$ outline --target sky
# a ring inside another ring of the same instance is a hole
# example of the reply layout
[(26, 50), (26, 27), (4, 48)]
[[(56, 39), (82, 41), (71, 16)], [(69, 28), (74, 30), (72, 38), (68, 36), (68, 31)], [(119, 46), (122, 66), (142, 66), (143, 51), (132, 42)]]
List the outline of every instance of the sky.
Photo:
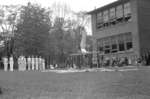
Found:
[(94, 8), (98, 8), (105, 5), (110, 3), (114, 1), (117, 1), (115, 0), (0, 0), (0, 5), (7, 5), (14, 4), (12, 5), (17, 4), (19, 4), (24, 5), (28, 3), (26, 2), (35, 2), (40, 4), (41, 6), (50, 7), (53, 3), (58, 2), (64, 3), (70, 6), (71, 9), (76, 12), (81, 11), (90, 11), (96, 9)]
[[(110, 3), (115, 1), (117, 0), (0, 0), (0, 5), (19, 5), (17, 4), (22, 5), (26, 5), (28, 2), (37, 3), (44, 7), (50, 7), (55, 3), (65, 4), (71, 8), (71, 10), (75, 12), (84, 11), (91, 11), (95, 9)], [(88, 26), (87, 24), (87, 28), (86, 31), (87, 29), (87, 34), (91, 34), (90, 35), (92, 34), (91, 28), (91, 24), (90, 22)]]

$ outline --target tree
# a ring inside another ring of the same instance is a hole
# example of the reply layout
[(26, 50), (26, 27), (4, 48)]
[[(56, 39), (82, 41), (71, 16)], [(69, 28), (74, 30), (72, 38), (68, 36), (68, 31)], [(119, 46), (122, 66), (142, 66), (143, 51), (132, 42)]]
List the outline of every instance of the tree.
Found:
[(18, 17), (18, 14), (20, 10), (20, 6), (17, 6), (11, 5), (9, 6), (1, 6), (0, 13), (0, 29), (2, 40), (4, 41), (5, 47), (5, 51), (8, 56), (11, 56), (9, 55), (13, 54), (13, 43), (14, 31), (16, 30), (16, 26)]
[(29, 55), (39, 55), (46, 56), (46, 44), (49, 34), (49, 33), (51, 26), (51, 21), (49, 16), (50, 14), (50, 12), (44, 8), (40, 7), (38, 4), (34, 4), (28, 3), (28, 5), (27, 6), (23, 6), (22, 9), (20, 16), (20, 20), (18, 24), (17, 25), (17, 30), (15, 36), (15, 54), (22, 55), (20, 54)]

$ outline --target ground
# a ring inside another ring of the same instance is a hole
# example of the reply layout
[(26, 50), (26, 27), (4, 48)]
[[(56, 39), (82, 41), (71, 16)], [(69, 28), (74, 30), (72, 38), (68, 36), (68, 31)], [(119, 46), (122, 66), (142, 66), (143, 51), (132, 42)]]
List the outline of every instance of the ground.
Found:
[(125, 71), (121, 71), (95, 72), (91, 72), (69, 73), (65, 73), (43, 72), (32, 72), (16, 72), (18, 71), (12, 72), (8, 72), (0, 71), (0, 86), (2, 89), (3, 93), (4, 94), (0, 95), (0, 99), (150, 99), (150, 68), (148, 67), (140, 67), (139, 70)]

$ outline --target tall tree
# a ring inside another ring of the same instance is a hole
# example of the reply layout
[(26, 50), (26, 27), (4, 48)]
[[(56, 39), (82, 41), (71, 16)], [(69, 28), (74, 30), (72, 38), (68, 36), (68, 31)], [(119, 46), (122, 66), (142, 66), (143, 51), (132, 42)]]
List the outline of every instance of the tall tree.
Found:
[(27, 6), (23, 6), (20, 17), (20, 20), (18, 24), (17, 25), (17, 29), (15, 37), (15, 53), (21, 55), (19, 54), (30, 55), (40, 55), (45, 56), (46, 54), (46, 42), (48, 38), (49, 33), (51, 25), (51, 21), (49, 15), (50, 12), (36, 4), (27, 3), (29, 4)]
[(8, 56), (11, 54), (13, 54), (13, 41), (14, 33), (16, 29), (16, 26), (17, 22), (20, 9), (20, 6), (15, 6), (13, 5), (7, 6), (3, 5), (5, 6), (0, 6), (0, 30), (2, 39), (4, 42), (5, 47), (5, 51)]

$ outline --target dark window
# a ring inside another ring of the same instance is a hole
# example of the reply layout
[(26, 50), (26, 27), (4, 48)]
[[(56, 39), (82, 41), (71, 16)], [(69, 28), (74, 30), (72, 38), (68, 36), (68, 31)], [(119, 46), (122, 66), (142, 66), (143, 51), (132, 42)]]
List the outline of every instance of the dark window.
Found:
[(102, 28), (103, 24), (103, 17), (101, 12), (100, 12), (98, 13), (97, 14), (96, 19), (97, 25), (96, 23), (97, 27), (98, 28)]
[(119, 46), (119, 51), (125, 51), (125, 48), (124, 43), (120, 43)]
[(106, 49), (105, 52), (105, 54), (109, 54), (110, 53), (110, 49)]
[(117, 50), (113, 50), (110, 52), (114, 53), (117, 53)]
[(117, 44), (113, 44), (112, 47), (112, 49), (117, 49)]
[(99, 47), (99, 51), (102, 52), (103, 51), (103, 47)]
[(106, 49), (110, 48), (110, 46), (108, 45), (106, 45), (105, 48)]
[(133, 48), (132, 42), (127, 42), (126, 44), (127, 50), (129, 50)]
[(112, 48), (111, 52), (114, 53), (116, 53), (118, 51), (117, 46), (117, 44), (112, 44)]
[(117, 44), (112, 44), (112, 48), (111, 52), (114, 53), (118, 52), (117, 51)]
[(110, 52), (110, 45), (105, 45), (104, 49), (105, 48), (104, 50), (105, 54), (111, 53)]

